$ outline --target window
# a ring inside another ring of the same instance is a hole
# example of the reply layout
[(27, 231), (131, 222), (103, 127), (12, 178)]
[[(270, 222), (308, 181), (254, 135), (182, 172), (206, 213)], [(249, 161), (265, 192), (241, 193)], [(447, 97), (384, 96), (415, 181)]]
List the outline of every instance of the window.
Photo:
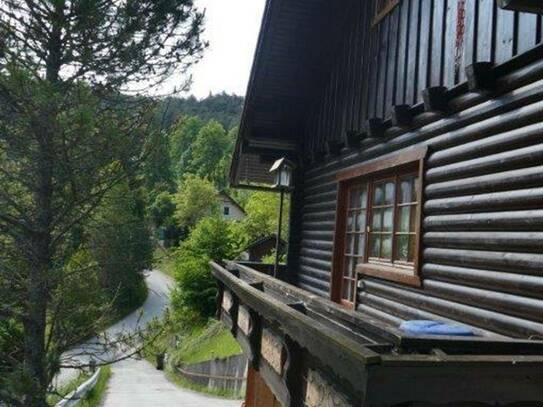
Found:
[(375, 0), (375, 11), (374, 16), (373, 25), (376, 25), (399, 4), (400, 0)]
[(224, 206), (223, 212), (225, 216), (229, 216), (230, 214), (230, 207), (226, 206)]
[(332, 292), (333, 299), (348, 305), (355, 304), (357, 276), (361, 274), (413, 285), (420, 285), (418, 274), (418, 257), (420, 234), (421, 202), (422, 198), (421, 183), (423, 160), (426, 153), (426, 148), (413, 149), (393, 157), (363, 165), (339, 174), (338, 211), (334, 255), (334, 273)]

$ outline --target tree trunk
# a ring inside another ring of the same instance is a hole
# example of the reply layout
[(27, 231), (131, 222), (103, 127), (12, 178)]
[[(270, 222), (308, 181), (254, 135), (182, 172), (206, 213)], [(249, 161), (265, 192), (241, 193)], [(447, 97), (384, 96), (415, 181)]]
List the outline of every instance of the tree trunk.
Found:
[(28, 289), (27, 318), (24, 325), (25, 331), (25, 366), (32, 379), (32, 386), (25, 398), (25, 405), (32, 407), (47, 407), (46, 399), (49, 380), (47, 358), (45, 346), (46, 338), (46, 320), (49, 291), (49, 277), (52, 270), (52, 252), (51, 248), (52, 236), (51, 230), (52, 220), (53, 176), (54, 157), (51, 132), (42, 129), (43, 133), (38, 138), (39, 146), (37, 168), (37, 179), (36, 190), (34, 195), (36, 204), (36, 231), (30, 239), (30, 246), (32, 253), (32, 262), (28, 274)]

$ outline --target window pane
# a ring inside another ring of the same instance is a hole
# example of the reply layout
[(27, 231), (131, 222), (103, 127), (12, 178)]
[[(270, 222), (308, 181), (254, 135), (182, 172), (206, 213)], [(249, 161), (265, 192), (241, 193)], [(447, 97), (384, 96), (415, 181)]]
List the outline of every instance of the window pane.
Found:
[(352, 188), (350, 192), (349, 208), (357, 208), (359, 205), (359, 200), (358, 202), (359, 196), (359, 192), (357, 188)]
[(415, 233), (416, 231), (416, 226), (417, 216), (416, 218), (417, 206), (415, 205), (411, 206), (410, 207), (410, 232)]
[(409, 206), (404, 206), (399, 209), (399, 213), (398, 230), (399, 232), (403, 232), (405, 233), (410, 231), (411, 217), (411, 207)]
[(417, 182), (416, 183), (417, 177), (413, 176), (407, 178), (403, 178), (400, 183), (400, 203), (404, 203), (415, 202), (417, 201), (417, 192), (416, 188)]
[(374, 234), (371, 238), (370, 257), (374, 257), (376, 258), (380, 257), (380, 247), (381, 249), (380, 240), (380, 236)]
[(351, 277), (353, 268), (353, 258), (348, 256), (345, 257), (344, 266), (344, 270), (343, 275), (346, 277)]
[(405, 262), (409, 261), (408, 257), (409, 235), (399, 235), (401, 236), (396, 236), (396, 253), (395, 258), (396, 260)]
[(359, 192), (360, 199), (359, 202), (359, 206), (363, 209), (365, 209), (367, 206), (367, 185), (364, 185)]
[(382, 210), (378, 209), (377, 209), (373, 211), (372, 229), (375, 231), (381, 231), (382, 227)]
[(384, 235), (382, 239), (381, 246), (382, 244), (381, 251), (381, 258), (385, 259), (389, 259), (392, 260), (392, 235)]
[(345, 252), (351, 254), (352, 254), (352, 250), (354, 241), (354, 235), (352, 234), (347, 234)]
[(356, 230), (359, 232), (365, 232), (366, 226), (366, 212), (365, 210), (358, 213), (357, 218)]
[(382, 205), (384, 201), (384, 185), (385, 184), (381, 183), (379, 184), (375, 184), (374, 195), (374, 205), (377, 206)]
[(409, 244), (408, 261), (410, 262), (414, 262), (415, 257), (416, 241), (416, 236), (414, 235), (410, 235), (409, 238)]
[(393, 182), (387, 182), (385, 185), (385, 202), (383, 202), (387, 205), (393, 205), (395, 200), (395, 183)]
[(355, 212), (350, 211), (348, 215), (347, 222), (347, 231), (352, 231), (354, 228)]
[(348, 300), (348, 301), (352, 301), (353, 298), (352, 293), (352, 285), (350, 280), (343, 279), (342, 289), (343, 293), (342, 294), (342, 298)]
[(392, 208), (388, 208), (384, 210), (383, 223), (383, 231), (391, 232), (393, 228), (393, 219), (394, 209)]
[(358, 250), (356, 254), (360, 256), (364, 255), (365, 251), (366, 238), (364, 233), (359, 236), (358, 249)]

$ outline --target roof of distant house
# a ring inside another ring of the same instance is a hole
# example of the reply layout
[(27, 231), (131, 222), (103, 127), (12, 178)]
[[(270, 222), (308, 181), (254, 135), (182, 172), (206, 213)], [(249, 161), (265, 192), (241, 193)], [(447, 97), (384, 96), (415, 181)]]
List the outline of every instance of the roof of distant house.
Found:
[(227, 193), (225, 191), (221, 191), (220, 190), (219, 195), (224, 197), (228, 200), (235, 206), (244, 214), (246, 214), (246, 213), (243, 207), (241, 207), (241, 205)]
[[(271, 235), (264, 236), (255, 240), (252, 242), (244, 249), (245, 251), (250, 250), (267, 242), (271, 240), (275, 241), (277, 235), (275, 234), (269, 234)], [(280, 239), (280, 244), (285, 247), (286, 243), (283, 239)]]

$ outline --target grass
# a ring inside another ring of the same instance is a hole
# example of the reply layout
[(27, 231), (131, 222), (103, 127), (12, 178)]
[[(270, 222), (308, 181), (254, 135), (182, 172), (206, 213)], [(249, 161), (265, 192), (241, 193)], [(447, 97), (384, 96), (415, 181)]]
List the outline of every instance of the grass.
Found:
[(196, 328), (187, 336), (182, 339), (180, 348), (175, 353), (175, 358), (180, 362), (188, 364), (192, 364), (206, 361), (218, 358), (224, 358), (235, 355), (240, 354), (242, 351), (239, 345), (226, 328), (220, 322), (212, 321), (205, 326)]
[(99, 375), (98, 380), (94, 388), (89, 392), (84, 400), (82, 400), (78, 407), (99, 407), (105, 395), (106, 389), (107, 391), (107, 386), (112, 374), (111, 367), (109, 366), (102, 367)]
[(209, 395), (227, 399), (241, 399), (240, 395), (228, 390), (219, 390), (211, 389), (207, 387), (196, 384), (174, 372), (170, 366), (165, 372), (167, 378), (173, 383), (180, 387)]
[[(99, 407), (107, 388), (107, 384), (111, 376), (111, 366), (105, 366), (101, 368), (96, 385), (78, 405), (78, 407)], [(54, 406), (91, 377), (91, 374), (83, 373), (76, 379), (58, 391), (59, 394), (52, 395), (48, 397), (48, 403), (50, 406)]]
[(171, 250), (165, 249), (161, 247), (156, 247), (154, 253), (154, 259), (153, 263), (156, 268), (167, 275), (175, 279), (175, 258), (172, 254)]
[[(224, 398), (239, 399), (240, 395), (227, 390), (214, 390), (194, 383), (178, 374), (175, 370), (175, 366), (198, 363), (218, 358), (224, 358), (242, 353), (241, 348), (224, 325), (218, 321), (211, 320), (206, 324), (188, 328), (176, 333), (167, 329), (156, 339), (154, 343), (145, 350), (144, 357), (155, 366), (157, 353), (164, 352), (168, 353), (168, 362), (165, 367), (165, 373), (168, 379), (177, 385), (194, 391)], [(180, 346), (175, 347), (176, 339), (178, 339)], [(167, 324), (169, 328), (173, 324)]]
[(91, 377), (88, 373), (81, 373), (78, 377), (69, 383), (63, 386), (59, 389), (57, 389), (57, 394), (52, 394), (47, 397), (47, 401), (50, 406), (54, 406), (69, 394), (76, 389), (87, 380)]

